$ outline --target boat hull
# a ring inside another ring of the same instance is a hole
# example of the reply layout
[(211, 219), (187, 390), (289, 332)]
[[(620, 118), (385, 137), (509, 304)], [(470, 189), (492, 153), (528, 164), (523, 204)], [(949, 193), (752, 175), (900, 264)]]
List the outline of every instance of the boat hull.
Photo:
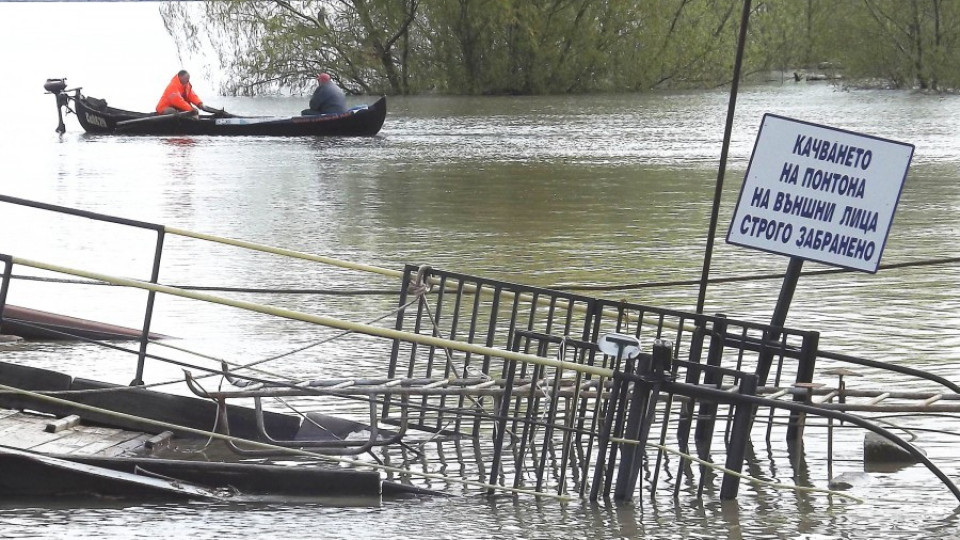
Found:
[[(7, 304), (0, 309), (0, 334), (6, 334), (32, 340), (70, 340), (79, 339), (102, 340), (139, 340), (142, 335), (142, 330), (115, 325)], [(148, 335), (150, 339), (162, 339), (168, 336), (152, 332)]]
[(160, 115), (123, 110), (107, 106), (105, 101), (78, 94), (70, 97), (75, 106), (75, 112), (81, 125), (86, 132), (97, 134), (150, 135), (168, 136), (183, 135), (236, 136), (373, 136), (380, 132), (386, 116), (386, 98), (382, 97), (370, 105), (353, 108), (343, 113), (307, 116), (267, 117), (228, 117), (206, 116)]

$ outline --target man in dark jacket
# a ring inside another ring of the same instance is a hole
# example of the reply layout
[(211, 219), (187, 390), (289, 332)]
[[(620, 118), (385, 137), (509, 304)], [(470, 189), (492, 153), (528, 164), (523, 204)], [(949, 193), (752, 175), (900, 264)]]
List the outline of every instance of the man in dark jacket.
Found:
[(331, 79), (330, 75), (326, 73), (320, 73), (317, 78), (319, 84), (312, 97), (309, 104), (310, 108), (302, 111), (302, 115), (314, 115), (334, 113), (341, 113), (347, 111), (344, 93)]

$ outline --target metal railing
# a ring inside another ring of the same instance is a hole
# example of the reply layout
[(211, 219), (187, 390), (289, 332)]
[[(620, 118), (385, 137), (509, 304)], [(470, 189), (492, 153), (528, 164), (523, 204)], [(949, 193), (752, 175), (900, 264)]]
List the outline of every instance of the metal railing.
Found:
[[(775, 408), (791, 411), (786, 439), (801, 438), (806, 410), (798, 393), (790, 404), (754, 396), (769, 370), (777, 387), (811, 382), (818, 355), (819, 333), (629, 303), (612, 301), (412, 265), (399, 272), (377, 269), (377, 274), (403, 278), (398, 292), (399, 308), (392, 329), (166, 286), (158, 282), (164, 235), (174, 234), (364, 271), (375, 268), (307, 254), (19, 199), (0, 195), (0, 201), (156, 231), (153, 265), (149, 280), (127, 279), (1, 254), (4, 266), (0, 288), (0, 314), (5, 302), (15, 264), (148, 291), (135, 385), (141, 385), (156, 292), (317, 324), (388, 340), (391, 345), (383, 388), (363, 394), (362, 400), (380, 405), (379, 420), (451, 440), (472, 439), (477, 453), (475, 474), (489, 486), (531, 487), (535, 490), (630, 498), (646, 456), (649, 434), (659, 432), (659, 446), (673, 444), (688, 452), (691, 432), (699, 460), (721, 455), (728, 469), (738, 471), (744, 460), (744, 449), (759, 407), (769, 410), (767, 438), (771, 437)], [(611, 333), (636, 340), (649, 352), (637, 356), (603, 353), (596, 344)], [(720, 498), (736, 497), (735, 476), (725, 474)], [(667, 467), (665, 453), (658, 449), (651, 487), (656, 490), (658, 474)], [(673, 478), (675, 491), (688, 474), (686, 458), (681, 458)], [(298, 385), (289, 394), (310, 397), (322, 392)], [(356, 399), (362, 394), (344, 389), (322, 394)], [(708, 476), (701, 468), (698, 495), (704, 491)]]

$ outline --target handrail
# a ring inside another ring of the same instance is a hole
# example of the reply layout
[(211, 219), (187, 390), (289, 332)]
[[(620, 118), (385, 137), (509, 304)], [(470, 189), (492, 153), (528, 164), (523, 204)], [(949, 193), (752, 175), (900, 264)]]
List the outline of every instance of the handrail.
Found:
[[(817, 357), (832, 360), (868, 367), (891, 371), (915, 377), (937, 383), (949, 389), (955, 393), (960, 394), (960, 385), (938, 375), (920, 369), (867, 359), (841, 353), (818, 349), (816, 353)], [(757, 339), (742, 339), (735, 336), (726, 336), (725, 341), (743, 348), (752, 347), (757, 350), (764, 345)], [(796, 356), (801, 352), (798, 348), (784, 345), (780, 353), (787, 355)]]
[(909, 375), (939, 383), (954, 392), (960, 394), (960, 386), (947, 379), (932, 373), (919, 369), (866, 359), (829, 351), (818, 350), (817, 353), (820, 357), (853, 364), (887, 370)]
[(166, 233), (170, 234), (234, 246), (257, 251), (322, 263), (347, 269), (365, 271), (395, 278), (402, 278), (404, 272), (358, 263), (354, 263), (324, 256), (318, 255), (246, 241), (229, 238), (171, 227), (166, 227)]
[(153, 230), (160, 232), (164, 229), (163, 225), (113, 216), (94, 212), (20, 198), (0, 194), (0, 202), (4, 202), (17, 205), (24, 206), (66, 214), (89, 219)]
[[(321, 263), (346, 269), (369, 272), (392, 278), (403, 278), (403, 271), (395, 270), (282, 248), (246, 241), (156, 224), (123, 218), (5, 195), (0, 195), (0, 201), (13, 204), (73, 215), (90, 219), (155, 230), (159, 234), (155, 251), (153, 277), (158, 275), (160, 258), (164, 236), (169, 234), (227, 245), (273, 254)], [(680, 325), (671, 321), (658, 321), (655, 317), (645, 316), (643, 322), (660, 323), (669, 328), (680, 329)], [(516, 294), (510, 291), (503, 291), (502, 294), (509, 298), (516, 296), (523, 302), (533, 302), (535, 298), (525, 293)], [(145, 319), (145, 332), (149, 332), (152, 304), (152, 297), (148, 299), (147, 313)], [(694, 324), (688, 322), (683, 324), (683, 330), (693, 332), (696, 328)], [(429, 276), (426, 281), (431, 285), (440, 285), (440, 280)], [(476, 288), (469, 284), (463, 288), (465, 292), (476, 293)], [(586, 308), (575, 304), (572, 308), (574, 312), (581, 312)], [(454, 291), (456, 285), (448, 282), (447, 287)], [(611, 315), (616, 315), (611, 310), (604, 311)], [(486, 295), (489, 291), (481, 290), (480, 293)], [(142, 370), (138, 367), (138, 379)], [(159, 279), (151, 279), (155, 284)]]
[[(113, 216), (20, 198), (0, 194), (0, 201), (12, 204), (29, 207), (106, 222), (155, 231), (157, 237), (155, 242), (150, 281), (156, 284), (159, 280), (160, 262), (163, 249), (163, 242), (165, 234), (163, 225)], [(132, 384), (142, 384), (142, 380), (155, 298), (154, 292), (148, 292), (140, 341), (140, 349), (136, 374)], [(9, 277), (8, 271), (3, 282), (6, 284)], [(0, 301), (0, 311), (5, 305)]]
[(614, 372), (609, 369), (494, 348), (421, 334), (417, 334), (329, 317), (311, 314), (244, 301), (230, 299), (208, 294), (183, 290), (179, 288), (66, 267), (18, 257), (10, 257), (14, 263), (48, 271), (62, 273), (165, 294), (239, 308), (249, 311), (328, 326), (342, 330), (391, 339), (407, 341), (440, 348), (537, 364), (556, 368), (567, 369), (602, 377), (610, 377)]
[[(360, 263), (355, 263), (324, 256), (318, 255), (246, 241), (197, 232), (171, 227), (167, 227), (165, 233), (207, 241), (268, 253), (322, 263), (346, 269), (370, 272), (393, 278), (403, 278), (403, 271), (388, 269)], [(521, 301), (528, 302), (535, 301), (531, 295), (523, 293), (517, 294), (510, 291), (502, 291), (503, 295), (508, 298), (518, 296)], [(472, 284), (466, 284), (463, 288), (465, 292), (476, 293), (478, 289)], [(439, 285), (441, 281), (428, 275), (426, 282), (431, 285)], [(458, 286), (452, 283), (447, 283), (446, 287), (451, 291), (456, 290)], [(574, 311), (582, 311), (586, 308), (576, 305), (570, 308)], [(694, 331), (694, 326), (688, 324), (684, 329), (688, 331)], [(481, 294), (487, 295), (492, 294), (488, 291), (481, 289)], [(667, 327), (676, 326), (669, 323), (664, 323)], [(650, 318), (647, 322), (653, 322), (655, 319)]]

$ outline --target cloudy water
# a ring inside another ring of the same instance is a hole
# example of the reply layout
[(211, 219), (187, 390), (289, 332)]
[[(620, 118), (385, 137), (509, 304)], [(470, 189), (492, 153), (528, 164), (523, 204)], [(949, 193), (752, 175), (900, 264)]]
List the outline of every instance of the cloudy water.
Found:
[[(0, 91), (8, 107), (0, 137), (0, 193), (396, 270), (413, 263), (539, 286), (623, 286), (699, 279), (729, 98), (723, 90), (610, 96), (465, 98), (428, 96), (388, 99), (388, 116), (380, 136), (365, 139), (156, 137), (86, 136), (71, 114), (61, 137), (53, 97), (42, 92), (44, 78), (67, 76), (69, 84), (120, 107), (149, 110), (179, 63), (152, 5), (0, 5), (0, 39), (9, 48), (14, 35), (20, 53), (10, 60), (18, 76)], [(956, 498), (926, 469), (919, 465), (875, 475), (873, 486), (852, 490), (863, 501), (742, 484), (739, 500), (720, 503), (717, 489), (698, 499), (686, 487), (676, 501), (666, 489), (625, 504), (484, 497), (451, 485), (455, 497), (293, 505), (196, 503), (165, 505), (10, 503), (0, 507), (0, 538), (300, 538), (669, 538), (794, 539), (951, 538), (959, 533)], [(728, 245), (723, 241), (763, 114), (775, 114), (913, 144), (916, 149), (882, 261), (885, 265), (954, 257), (959, 240), (960, 98), (887, 91), (844, 91), (827, 84), (775, 82), (741, 89), (710, 276), (718, 278), (784, 272), (787, 258)], [(955, 263), (887, 270), (802, 277), (788, 317), (788, 326), (821, 332), (820, 348), (926, 369), (960, 381), (960, 271)], [(154, 238), (146, 233), (0, 204), (0, 253), (103, 273), (148, 279)], [(354, 291), (396, 289), (396, 281), (167, 236), (160, 281), (177, 285)], [(181, 347), (239, 361), (272, 357), (335, 334), (283, 321), (160, 297), (152, 329), (178, 338)], [(140, 325), (143, 295), (91, 286), (14, 280), (8, 302), (131, 326)], [(91, 345), (41, 342), (0, 350), (0, 358), (115, 382), (130, 382), (134, 366)], [(394, 307), (392, 297), (286, 294), (232, 296), (362, 323), (383, 316)], [(704, 311), (766, 323), (777, 299), (780, 279), (710, 285)], [(269, 366), (281, 373), (333, 378), (345, 364), (375, 372), (384, 359), (349, 342), (335, 340)], [(955, 481), (960, 481), (956, 418), (921, 421), (912, 417), (896, 421), (917, 428), (918, 444)], [(238, 114), (291, 115), (303, 108), (307, 97), (217, 98), (196, 68), (197, 90), (207, 103)], [(597, 291), (603, 297), (687, 310), (696, 308), (696, 285)], [(792, 484), (796, 472), (783, 444), (768, 447), (761, 436), (754, 439), (755, 467), (764, 477)], [(823, 430), (810, 430), (802, 481), (826, 488)], [(859, 430), (840, 431), (834, 472), (862, 470)], [(869, 371), (850, 385), (874, 388), (893, 385), (932, 391), (937, 387)], [(111, 30), (89, 31), (110, 19), (132, 22)], [(350, 104), (372, 102), (373, 97), (353, 96)], [(172, 374), (148, 370), (148, 381)], [(50, 276), (18, 266), (15, 273)]]

